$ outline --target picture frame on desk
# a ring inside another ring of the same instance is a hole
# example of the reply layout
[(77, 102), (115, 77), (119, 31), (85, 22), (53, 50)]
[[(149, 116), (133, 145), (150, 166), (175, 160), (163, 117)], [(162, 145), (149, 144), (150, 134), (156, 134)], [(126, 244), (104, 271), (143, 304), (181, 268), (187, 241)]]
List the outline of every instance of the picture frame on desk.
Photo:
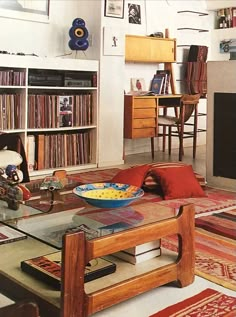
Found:
[(104, 16), (106, 17), (110, 17), (123, 19), (124, 17), (124, 0), (105, 0), (105, 5)]
[(131, 78), (131, 91), (136, 92), (140, 91), (138, 92), (146, 91), (146, 87), (144, 78)]

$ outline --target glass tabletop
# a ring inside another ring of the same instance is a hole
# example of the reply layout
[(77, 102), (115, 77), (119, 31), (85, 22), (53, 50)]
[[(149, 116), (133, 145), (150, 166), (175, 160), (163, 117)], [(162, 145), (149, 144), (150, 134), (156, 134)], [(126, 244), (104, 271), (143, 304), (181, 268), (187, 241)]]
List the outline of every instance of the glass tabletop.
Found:
[(5, 201), (1, 201), (0, 199), (0, 220), (1, 222), (8, 221), (21, 218), (25, 218), (33, 216), (33, 215), (42, 214), (42, 211), (39, 210), (29, 206), (27, 206), (24, 204), (20, 204), (20, 206), (18, 210), (14, 210), (10, 209)]
[[(176, 211), (172, 208), (160, 205), (156, 202), (149, 202), (148, 199), (145, 203), (133, 204), (125, 207), (109, 209), (105, 209), (93, 207), (82, 207), (71, 210), (64, 211), (53, 213), (43, 213), (38, 210), (33, 210), (33, 207), (21, 206), (19, 211), (15, 212), (15, 218), (13, 210), (8, 213), (0, 212), (2, 222), (50, 245), (59, 249), (62, 247), (62, 237), (66, 232), (71, 231), (84, 230), (87, 239), (91, 239), (107, 235), (152, 223), (174, 217), (176, 215)], [(17, 213), (19, 217), (16, 216)]]

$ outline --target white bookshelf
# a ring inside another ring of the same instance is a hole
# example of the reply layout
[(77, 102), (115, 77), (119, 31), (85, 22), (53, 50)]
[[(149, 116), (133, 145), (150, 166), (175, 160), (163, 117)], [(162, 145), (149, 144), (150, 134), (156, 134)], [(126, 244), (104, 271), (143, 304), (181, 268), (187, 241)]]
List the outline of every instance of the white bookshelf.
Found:
[[(98, 61), (94, 60), (84, 60), (61, 58), (41, 58), (34, 56), (21, 56), (6, 54), (1, 54), (0, 71), (0, 131), (17, 134), (21, 136), (26, 152), (29, 152), (28, 136), (33, 135), (35, 140), (35, 146), (36, 150), (34, 159), (29, 157), (28, 160), (33, 160), (36, 164), (29, 171), (31, 176), (37, 176), (50, 174), (55, 170), (64, 168), (68, 171), (97, 167), (98, 137), (98, 87), (97, 83), (98, 77)], [(59, 119), (59, 97), (70, 96), (72, 103), (73, 120), (69, 126), (60, 126)], [(38, 135), (47, 136), (51, 143), (47, 144), (46, 137), (44, 139), (47, 145), (45, 153), (40, 153), (40, 156), (47, 157), (46, 162), (41, 169), (37, 167), (38, 153), (43, 151), (38, 146)], [(34, 125), (35, 120), (41, 124)], [(18, 82), (19, 75), (23, 78)], [(30, 98), (37, 101), (30, 101)], [(13, 76), (16, 80), (12, 80)], [(49, 165), (47, 161), (51, 161)]]

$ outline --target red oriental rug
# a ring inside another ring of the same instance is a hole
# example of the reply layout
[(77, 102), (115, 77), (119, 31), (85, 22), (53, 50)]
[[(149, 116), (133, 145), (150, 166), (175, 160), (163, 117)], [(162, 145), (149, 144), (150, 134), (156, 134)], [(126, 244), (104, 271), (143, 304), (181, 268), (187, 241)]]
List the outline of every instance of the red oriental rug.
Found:
[[(228, 233), (227, 227), (224, 231), (219, 221), (207, 216), (204, 216), (196, 219), (198, 226), (195, 231), (195, 271), (196, 275), (200, 276), (212, 282), (233, 290), (236, 290), (236, 240), (227, 237)], [(162, 247), (177, 252), (178, 244), (177, 236), (170, 236), (162, 239)], [(236, 226), (236, 209), (218, 214), (219, 216), (223, 214), (230, 215), (227, 226), (234, 232), (234, 236), (235, 238)], [(205, 228), (210, 229), (210, 231), (202, 229), (201, 226)], [(215, 232), (211, 232), (213, 227)]]
[[(171, 200), (164, 200), (156, 193), (147, 193), (136, 203), (151, 202), (157, 202), (162, 206), (166, 206), (178, 210), (181, 205), (190, 203), (194, 203), (196, 214), (199, 214), (219, 210), (236, 205), (236, 193), (228, 191), (205, 187), (206, 197), (196, 198), (175, 199)], [(58, 200), (58, 204), (56, 204), (52, 211), (63, 211), (76, 208), (81, 206), (81, 199), (74, 194), (64, 195), (64, 193), (70, 191), (75, 187), (83, 183), (106, 182), (111, 180), (113, 176), (117, 174), (120, 169), (118, 168), (108, 168), (110, 169), (96, 170), (67, 175), (68, 182), (64, 189), (61, 192), (62, 198)], [(34, 200), (26, 201), (26, 204), (43, 211), (48, 211), (49, 207), (44, 203), (50, 199), (42, 197)], [(26, 185), (35, 196), (41, 195), (39, 188), (42, 180), (35, 180)]]
[(185, 300), (176, 304), (166, 308), (150, 316), (151, 317), (207, 317), (211, 316), (218, 317), (236, 317), (236, 298), (231, 296), (226, 295), (212, 289), (206, 289), (200, 293)]

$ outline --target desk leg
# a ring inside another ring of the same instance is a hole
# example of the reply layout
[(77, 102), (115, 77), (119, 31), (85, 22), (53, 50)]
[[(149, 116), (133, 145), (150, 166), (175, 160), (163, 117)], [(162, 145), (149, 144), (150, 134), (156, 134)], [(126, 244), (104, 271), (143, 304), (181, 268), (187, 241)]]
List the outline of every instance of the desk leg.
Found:
[(152, 160), (154, 160), (154, 137), (151, 137), (151, 148)]

